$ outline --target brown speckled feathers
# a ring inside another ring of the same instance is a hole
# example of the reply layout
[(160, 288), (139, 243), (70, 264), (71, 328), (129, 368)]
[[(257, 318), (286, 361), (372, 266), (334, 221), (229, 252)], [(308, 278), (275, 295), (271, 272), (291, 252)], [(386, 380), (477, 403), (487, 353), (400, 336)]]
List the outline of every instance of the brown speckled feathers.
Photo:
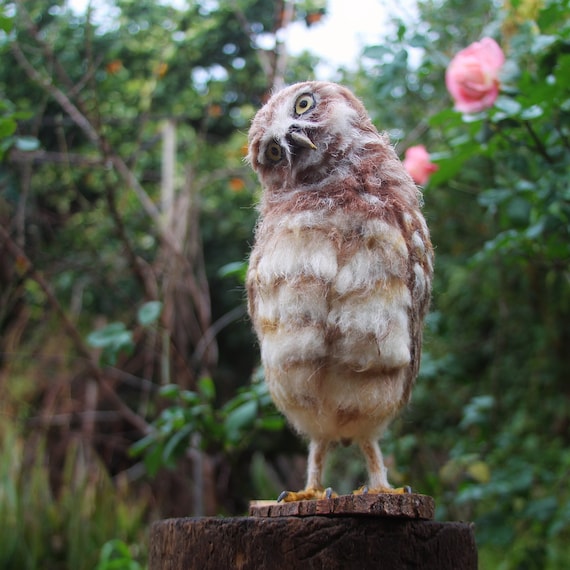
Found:
[(367, 457), (372, 486), (388, 487), (383, 465), (367, 454), (391, 419), (407, 403), (419, 367), (422, 324), (429, 304), (433, 256), (428, 230), (420, 209), (418, 191), (385, 136), (380, 135), (371, 123), (361, 103), (346, 89), (333, 83), (309, 82), (291, 86), (275, 94), (254, 118), (249, 135), (249, 160), (264, 186), (255, 243), (251, 256), (247, 282), (250, 315), (259, 339), (267, 383), (275, 403), (297, 430), (312, 440), (307, 487), (321, 487), (322, 458), (329, 443), (340, 440), (358, 442)]

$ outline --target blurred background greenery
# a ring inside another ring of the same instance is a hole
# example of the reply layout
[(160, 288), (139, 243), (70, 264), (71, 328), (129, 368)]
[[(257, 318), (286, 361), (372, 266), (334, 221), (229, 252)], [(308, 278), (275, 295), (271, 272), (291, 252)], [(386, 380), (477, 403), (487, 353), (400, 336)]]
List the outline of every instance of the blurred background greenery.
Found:
[[(157, 517), (246, 513), (249, 499), (274, 498), (282, 489), (303, 487), (305, 448), (273, 408), (264, 385), (255, 341), (245, 314), (243, 276), (256, 216), (257, 183), (244, 161), (248, 123), (273, 86), (314, 78), (318, 58), (310, 53), (288, 55), (283, 32), (295, 20), (314, 27), (327, 17), (327, 1), (199, 0), (173, 5), (146, 0), (107, 0), (104, 18), (73, 12), (62, 0), (0, 1), (0, 432), (0, 568), (138, 569), (146, 566), (146, 526)], [(377, 128), (388, 131), (401, 154), (411, 145), (424, 144), (439, 167), (424, 190), (425, 211), (436, 249), (436, 277), (421, 370), (410, 408), (394, 423), (383, 444), (392, 480), (436, 497), (439, 519), (476, 521), (481, 569), (559, 569), (570, 560), (570, 95), (570, 8), (567, 0), (420, 0), (408, 16), (393, 16), (376, 45), (367, 45), (353, 67), (338, 70), (334, 78), (352, 88), (364, 101)], [(465, 117), (455, 111), (444, 84), (445, 68), (456, 52), (484, 36), (494, 37), (506, 53), (500, 96), (491, 110)], [(366, 473), (354, 449), (338, 449), (329, 460), (328, 481), (342, 493), (358, 486)]]

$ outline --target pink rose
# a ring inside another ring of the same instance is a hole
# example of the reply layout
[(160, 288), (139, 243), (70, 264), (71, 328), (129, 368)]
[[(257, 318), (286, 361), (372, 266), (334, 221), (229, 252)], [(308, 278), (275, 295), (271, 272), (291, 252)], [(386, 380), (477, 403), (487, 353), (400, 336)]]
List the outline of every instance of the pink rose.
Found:
[(405, 157), (403, 161), (403, 165), (416, 183), (420, 185), (425, 185), (428, 181), (431, 174), (438, 170), (439, 166), (430, 162), (430, 156), (426, 149), (423, 145), (416, 145), (408, 148), (405, 153)]
[(479, 42), (474, 43), (457, 53), (450, 63), (446, 71), (446, 86), (454, 101), (456, 110), (467, 113), (479, 112), (492, 106), (497, 98), (499, 91), (498, 73), (505, 60), (503, 52), (497, 43), (493, 39), (485, 37)]

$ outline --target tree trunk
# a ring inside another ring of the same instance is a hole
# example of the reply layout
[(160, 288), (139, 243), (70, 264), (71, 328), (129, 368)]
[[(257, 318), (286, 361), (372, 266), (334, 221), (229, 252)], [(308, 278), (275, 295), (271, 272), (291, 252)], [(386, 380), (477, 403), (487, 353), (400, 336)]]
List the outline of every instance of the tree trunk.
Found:
[(366, 515), (336, 516), (304, 516), (217, 518), (184, 518), (159, 521), (151, 528), (149, 570), (215, 570), (224, 569), (253, 570), (368, 569), (477, 570), (477, 554), (472, 524), (451, 522), (444, 523), (426, 520)]

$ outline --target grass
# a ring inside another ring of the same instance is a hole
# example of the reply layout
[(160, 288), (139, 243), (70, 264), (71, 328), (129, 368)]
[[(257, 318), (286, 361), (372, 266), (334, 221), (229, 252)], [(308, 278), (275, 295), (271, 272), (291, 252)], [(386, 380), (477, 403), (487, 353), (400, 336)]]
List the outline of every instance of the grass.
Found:
[(35, 443), (25, 439), (21, 429), (16, 422), (0, 414), (0, 519), (2, 526), (0, 537), (0, 569), (39, 570), (91, 570), (102, 565), (102, 553), (109, 551), (108, 543), (122, 545), (122, 558), (128, 559), (123, 548), (128, 548), (132, 561), (132, 569), (146, 562), (145, 532), (148, 501), (130, 491), (126, 482), (115, 483), (91, 450), (78, 441), (68, 448), (60, 487), (56, 493), (50, 483), (50, 457), (43, 437), (34, 437)]

